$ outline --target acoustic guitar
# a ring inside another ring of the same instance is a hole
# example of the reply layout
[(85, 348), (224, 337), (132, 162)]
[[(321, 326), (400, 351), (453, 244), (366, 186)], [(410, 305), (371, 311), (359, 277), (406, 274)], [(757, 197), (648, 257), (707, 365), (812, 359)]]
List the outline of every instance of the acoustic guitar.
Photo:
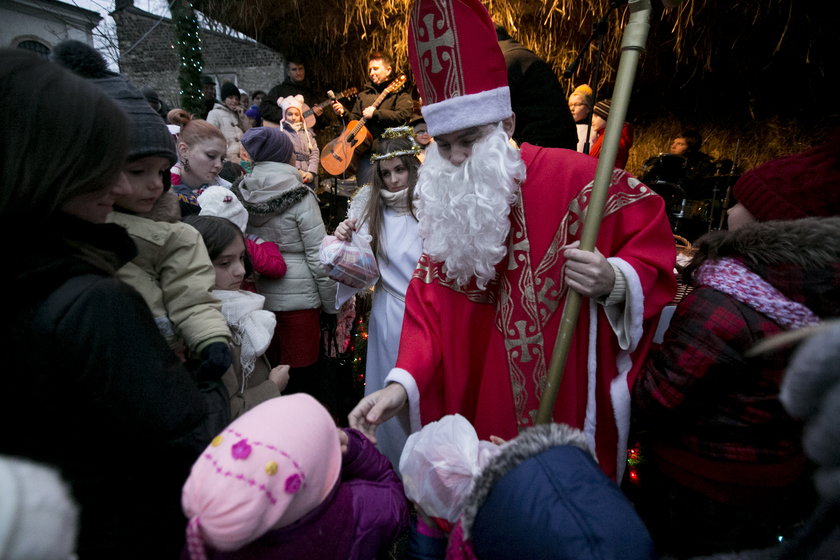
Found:
[[(315, 126), (317, 117), (314, 112), (314, 108), (318, 108), (323, 109), (330, 105), (333, 101), (333, 99), (329, 99), (318, 104), (311, 108), (306, 104), (302, 104), (302, 119), (308, 129)], [(358, 93), (358, 88), (352, 87), (342, 91), (334, 97), (337, 100), (352, 97)]]
[[(359, 154), (369, 147), (373, 139), (371, 134), (365, 127), (366, 119), (363, 118), (349, 122), (343, 133), (330, 142), (322, 149), (320, 160), (323, 167), (330, 175), (337, 176), (342, 174), (349, 170), (351, 174), (355, 172)], [(406, 76), (403, 74), (394, 79), (376, 99), (371, 106), (377, 108), (384, 100), (386, 96), (399, 90), (406, 83)]]

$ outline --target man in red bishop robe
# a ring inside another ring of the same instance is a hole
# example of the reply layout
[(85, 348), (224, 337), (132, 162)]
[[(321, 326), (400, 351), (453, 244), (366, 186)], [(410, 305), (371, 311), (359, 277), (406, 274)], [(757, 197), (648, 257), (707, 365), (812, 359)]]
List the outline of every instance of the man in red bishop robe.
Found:
[(661, 309), (674, 297), (675, 244), (661, 197), (623, 170), (614, 169), (595, 252), (577, 249), (598, 160), (568, 150), (536, 147), (527, 143), (516, 149), (509, 141), (514, 128), (505, 65), (490, 17), (478, 0), (418, 0), (412, 9), (409, 31), (409, 58), (424, 101), (422, 112), (435, 142), (429, 149), (418, 179), (416, 209), (424, 252), (409, 284), (398, 359), (385, 388), (364, 398), (350, 414), (350, 424), (375, 440), (375, 427), (407, 406), (413, 431), (448, 414), (460, 413), (472, 422), (480, 438), (514, 438), (521, 429), (534, 425), (566, 296), (571, 289), (585, 296), (552, 418), (583, 430), (605, 473), (618, 481), (623, 471), (630, 416), (630, 386), (647, 353)]

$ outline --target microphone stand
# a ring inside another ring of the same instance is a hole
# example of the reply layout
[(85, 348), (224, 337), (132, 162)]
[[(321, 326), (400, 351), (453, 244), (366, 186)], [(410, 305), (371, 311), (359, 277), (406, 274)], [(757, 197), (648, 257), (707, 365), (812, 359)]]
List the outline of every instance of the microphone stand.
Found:
[[(567, 79), (572, 77), (576, 70), (582, 58), (596, 37), (598, 38), (598, 45), (595, 64), (593, 86), (593, 104), (598, 98), (598, 84), (600, 80), (600, 71), (604, 40), (608, 27), (608, 20), (612, 11), (627, 3), (627, 0), (612, 0), (610, 7), (594, 26), (592, 33), (573, 61), (563, 73), (563, 77)], [(591, 108), (589, 114), (586, 119), (587, 129), (582, 153), (589, 154), (590, 144), (589, 140), (591, 133), (593, 111)]]

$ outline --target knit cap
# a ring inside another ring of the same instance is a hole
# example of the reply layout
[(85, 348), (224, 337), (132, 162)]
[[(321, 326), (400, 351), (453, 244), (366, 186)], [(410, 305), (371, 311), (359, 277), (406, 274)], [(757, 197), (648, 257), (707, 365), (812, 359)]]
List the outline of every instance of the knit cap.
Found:
[(240, 90), (236, 85), (231, 82), (224, 82), (221, 87), (221, 93), (220, 93), (222, 101), (232, 96), (239, 97), (240, 95)]
[(588, 84), (581, 84), (575, 88), (570, 96), (574, 95), (578, 95), (582, 97), (584, 102), (588, 107), (592, 107), (592, 98), (593, 92), (591, 88)]
[(201, 209), (198, 215), (205, 216), (214, 216), (227, 219), (237, 226), (244, 233), (248, 220), (248, 215), (247, 211), (242, 204), (230, 189), (219, 186), (209, 186), (196, 198)]
[(600, 117), (605, 120), (609, 119), (608, 118), (611, 106), (611, 99), (606, 99), (600, 101), (596, 103), (593, 109), (593, 112)]
[(270, 530), (287, 526), (300, 519), (324, 501), (338, 482), (342, 458), (338, 431), (328, 411), (310, 395), (300, 393), (271, 399), (260, 404), (235, 420), (213, 440), (194, 464), (182, 491), (182, 507), (189, 520), (187, 531), (187, 545), (192, 559), (205, 557), (203, 544), (207, 543), (218, 550), (227, 551), (237, 550), (258, 539)]
[(789, 220), (807, 217), (823, 217), (840, 215), (840, 129), (825, 142), (805, 152), (772, 160), (754, 168), (740, 177), (734, 185), (733, 192), (735, 197), (758, 221)]
[(127, 159), (132, 160), (152, 156), (160, 156), (169, 160), (172, 165), (177, 161), (174, 141), (166, 125), (161, 118), (150, 106), (143, 94), (126, 78), (108, 70), (104, 58), (94, 49), (85, 43), (70, 40), (56, 45), (51, 56), (59, 64), (77, 74), (92, 81), (119, 105), (129, 118), (129, 143)]
[(294, 149), (291, 139), (280, 128), (258, 127), (254, 127), (245, 132), (241, 139), (241, 143), (254, 162), (270, 161), (288, 164), (293, 153)]

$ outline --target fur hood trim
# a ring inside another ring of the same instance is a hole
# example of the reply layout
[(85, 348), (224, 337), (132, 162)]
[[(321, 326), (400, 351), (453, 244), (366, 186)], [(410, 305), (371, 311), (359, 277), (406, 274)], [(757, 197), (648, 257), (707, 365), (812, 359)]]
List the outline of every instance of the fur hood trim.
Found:
[(840, 261), (840, 216), (829, 218), (807, 218), (789, 221), (756, 222), (733, 231), (719, 231), (704, 236), (697, 242), (698, 252), (690, 267), (695, 270), (698, 261), (728, 257), (741, 257), (747, 267), (783, 265), (794, 264), (806, 269), (825, 267)]
[(553, 447), (567, 445), (578, 447), (595, 458), (587, 446), (585, 434), (580, 430), (564, 424), (549, 424), (531, 427), (525, 430), (517, 437), (503, 445), (501, 453), (490, 461), (475, 481), (473, 489), (465, 501), (461, 521), (465, 540), (471, 539), (471, 532), (476, 516), (496, 482), (522, 463)]
[(144, 214), (139, 214), (139, 216), (158, 222), (175, 223), (181, 221), (181, 211), (177, 194), (170, 190), (163, 193), (157, 200), (151, 211)]
[[(282, 214), (292, 207), (305, 199), (309, 195), (315, 196), (310, 189), (299, 182), (286, 189), (274, 189), (275, 195), (272, 191), (272, 186), (260, 181), (251, 181), (249, 176), (238, 178), (231, 187), (232, 191), (242, 203), (250, 215), (259, 216), (272, 216)], [(263, 196), (252, 196), (259, 191)]]

